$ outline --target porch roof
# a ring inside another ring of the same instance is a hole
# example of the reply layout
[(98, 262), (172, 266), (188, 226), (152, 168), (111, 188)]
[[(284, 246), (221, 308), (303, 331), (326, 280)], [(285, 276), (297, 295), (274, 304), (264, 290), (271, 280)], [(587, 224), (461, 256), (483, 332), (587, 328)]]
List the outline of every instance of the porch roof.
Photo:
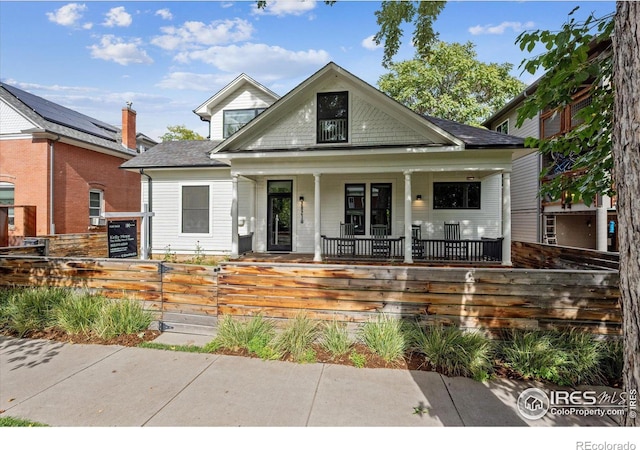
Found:
[(453, 135), (457, 138), (464, 142), (466, 149), (481, 149), (485, 148), (498, 149), (521, 149), (524, 145), (524, 140), (523, 138), (494, 131), (483, 128), (468, 125), (445, 119), (438, 118), (430, 116), (423, 116), (429, 121)]
[(196, 140), (192, 141), (171, 141), (163, 142), (119, 166), (124, 169), (167, 168), (194, 167), (229, 167), (229, 164), (210, 157), (209, 153), (220, 141), (202, 140)]

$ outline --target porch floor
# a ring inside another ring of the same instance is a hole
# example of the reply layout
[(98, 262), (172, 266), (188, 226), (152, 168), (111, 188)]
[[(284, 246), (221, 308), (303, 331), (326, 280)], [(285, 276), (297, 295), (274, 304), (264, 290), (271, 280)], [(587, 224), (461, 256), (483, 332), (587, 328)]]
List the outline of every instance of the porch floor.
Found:
[(233, 261), (242, 262), (277, 263), (316, 264), (366, 265), (388, 266), (440, 267), (469, 267), (498, 268), (503, 267), (500, 262), (494, 261), (444, 261), (440, 262), (415, 260), (411, 265), (399, 259), (367, 258), (324, 257), (322, 262), (318, 262), (313, 261), (314, 255), (311, 253), (245, 253)]

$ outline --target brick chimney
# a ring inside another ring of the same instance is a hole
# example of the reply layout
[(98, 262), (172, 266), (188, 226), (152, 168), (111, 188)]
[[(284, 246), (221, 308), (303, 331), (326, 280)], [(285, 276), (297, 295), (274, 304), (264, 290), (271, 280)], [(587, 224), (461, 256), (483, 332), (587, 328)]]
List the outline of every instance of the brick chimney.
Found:
[(136, 136), (136, 113), (131, 107), (131, 102), (127, 102), (127, 106), (122, 109), (122, 144), (127, 148), (135, 150), (137, 149)]

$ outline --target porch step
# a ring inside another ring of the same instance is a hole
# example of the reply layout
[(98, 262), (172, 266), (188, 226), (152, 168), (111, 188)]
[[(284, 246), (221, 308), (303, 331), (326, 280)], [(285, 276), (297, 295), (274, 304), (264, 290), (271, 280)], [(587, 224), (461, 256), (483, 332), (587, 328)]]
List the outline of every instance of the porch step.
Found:
[(164, 313), (162, 319), (161, 328), (163, 332), (171, 333), (194, 334), (198, 335), (215, 336), (217, 332), (217, 317), (202, 315), (178, 313)]

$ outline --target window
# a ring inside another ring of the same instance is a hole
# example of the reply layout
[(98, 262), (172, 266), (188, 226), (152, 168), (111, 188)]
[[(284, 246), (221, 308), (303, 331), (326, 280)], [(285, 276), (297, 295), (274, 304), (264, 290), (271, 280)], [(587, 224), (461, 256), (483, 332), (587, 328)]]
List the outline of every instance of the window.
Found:
[(182, 186), (181, 204), (182, 220), (181, 233), (198, 233), (205, 234), (209, 233), (209, 228), (210, 224), (209, 215), (210, 211), (209, 202), (210, 197), (209, 186)]
[(507, 119), (496, 127), (495, 131), (504, 134), (509, 134), (509, 120)]
[(104, 194), (102, 190), (90, 190), (89, 195), (89, 218), (100, 218), (103, 214), (103, 202)]
[(434, 209), (480, 209), (480, 204), (481, 182), (436, 182), (434, 185)]
[(345, 223), (354, 223), (355, 234), (360, 235), (365, 235), (365, 184), (347, 184), (345, 187)]
[(371, 225), (386, 225), (388, 234), (391, 234), (391, 209), (392, 203), (391, 195), (392, 191), (391, 184), (387, 183), (371, 183)]
[[(0, 182), (0, 205), (11, 205), (15, 204), (15, 189), (13, 183), (4, 182)], [(9, 226), (13, 227), (15, 220), (14, 212), (14, 208), (8, 208), (8, 222)]]
[(540, 116), (541, 136), (546, 139), (558, 135), (566, 133), (582, 123), (585, 120), (578, 116), (579, 111), (591, 105), (592, 101), (588, 88), (574, 95), (572, 103), (566, 106), (542, 112)]
[(323, 143), (348, 142), (348, 92), (323, 93), (317, 94), (317, 143)]
[(252, 109), (230, 110), (225, 110), (223, 113), (223, 137), (227, 138), (237, 131), (266, 109), (267, 108), (254, 108)]

